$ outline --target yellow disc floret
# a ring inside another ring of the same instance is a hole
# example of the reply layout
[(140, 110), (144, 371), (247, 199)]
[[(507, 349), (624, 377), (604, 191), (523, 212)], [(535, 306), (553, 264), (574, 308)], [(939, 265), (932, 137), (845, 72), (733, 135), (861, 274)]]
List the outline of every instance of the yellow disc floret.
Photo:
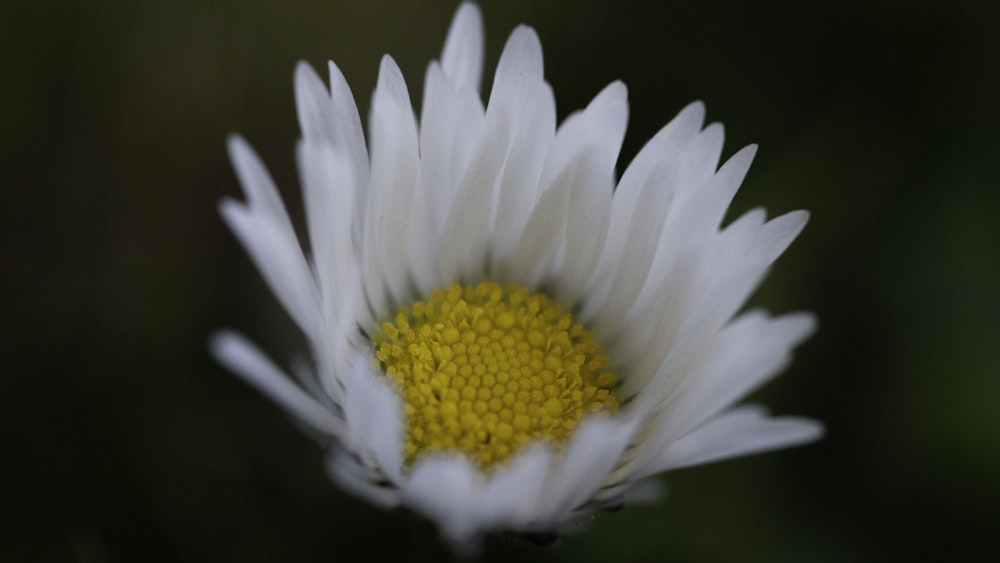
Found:
[(508, 457), (529, 441), (544, 440), (557, 445), (563, 443), (585, 414), (617, 410), (618, 403), (611, 389), (617, 380), (608, 367), (608, 360), (590, 332), (541, 293), (532, 293), (517, 285), (503, 287), (488, 281), (474, 286), (455, 285), (432, 293), (429, 299), (398, 310), (393, 322), (383, 322), (373, 342), (378, 365), (398, 386), (404, 400), (407, 428), (405, 451), (407, 463), (426, 452), (459, 451), (471, 456), (482, 468), (488, 468)]

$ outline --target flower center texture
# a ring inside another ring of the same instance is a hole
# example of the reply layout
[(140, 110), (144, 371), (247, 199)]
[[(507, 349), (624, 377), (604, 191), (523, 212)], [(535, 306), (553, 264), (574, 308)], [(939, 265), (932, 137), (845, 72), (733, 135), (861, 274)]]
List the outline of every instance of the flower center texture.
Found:
[(472, 457), (483, 468), (490, 468), (508, 457), (528, 442), (540, 440), (561, 446), (586, 414), (615, 411), (619, 404), (612, 390), (617, 378), (608, 368), (609, 360), (588, 330), (546, 296), (516, 285), (502, 286), (490, 281), (473, 286), (456, 284), (433, 292), (429, 299), (399, 309), (393, 322), (383, 322), (373, 341), (379, 367), (396, 383), (402, 395), (407, 423), (405, 454), (407, 463), (428, 452), (460, 451)]

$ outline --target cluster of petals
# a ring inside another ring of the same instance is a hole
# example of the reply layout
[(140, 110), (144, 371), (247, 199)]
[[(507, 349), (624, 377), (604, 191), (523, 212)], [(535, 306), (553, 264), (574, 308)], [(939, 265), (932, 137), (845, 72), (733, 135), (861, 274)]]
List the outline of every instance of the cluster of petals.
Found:
[[(788, 365), (792, 349), (812, 332), (815, 319), (805, 312), (780, 315), (742, 308), (769, 268), (804, 227), (809, 214), (800, 210), (769, 220), (762, 209), (752, 210), (723, 227), (723, 217), (754, 156), (754, 146), (739, 151), (720, 166), (724, 129), (718, 124), (704, 125), (704, 105), (693, 102), (660, 130), (617, 178), (615, 168), (629, 115), (624, 84), (614, 81), (585, 108), (557, 124), (553, 91), (544, 78), (540, 40), (530, 27), (517, 27), (505, 45), (485, 106), (479, 94), (483, 68), (482, 20), (478, 7), (464, 3), (454, 17), (440, 60), (428, 65), (418, 122), (401, 72), (391, 57), (383, 57), (372, 101), (366, 139), (353, 94), (338, 67), (330, 62), (328, 85), (304, 62), (295, 71), (295, 92), (302, 137), (296, 149), (307, 220), (308, 253), (298, 239), (278, 191), (260, 160), (242, 139), (232, 138), (228, 149), (247, 201), (223, 200), (220, 210), (276, 296), (308, 340), (313, 361), (292, 365), (293, 379), (244, 337), (227, 329), (213, 337), (213, 351), (223, 364), (258, 387), (320, 436), (328, 446), (328, 471), (336, 483), (382, 507), (405, 506), (436, 522), (443, 534), (458, 545), (471, 545), (482, 533), (499, 530), (549, 534), (568, 519), (627, 502), (646, 491), (649, 478), (663, 471), (808, 442), (820, 436), (821, 425), (808, 419), (770, 416), (762, 407), (736, 404)], [(613, 416), (585, 419), (562, 448), (530, 444), (493, 470), (483, 471), (459, 452), (428, 455), (404, 464), (404, 418), (397, 389), (372, 361), (372, 330), (399, 307), (454, 283), (476, 283), (484, 279), (546, 292), (595, 334), (621, 380), (616, 392), (621, 407)]]

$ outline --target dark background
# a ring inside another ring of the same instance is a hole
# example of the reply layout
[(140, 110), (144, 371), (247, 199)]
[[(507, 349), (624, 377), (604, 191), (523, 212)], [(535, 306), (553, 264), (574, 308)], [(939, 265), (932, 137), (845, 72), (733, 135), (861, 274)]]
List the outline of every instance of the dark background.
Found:
[[(292, 148), (298, 135), (291, 81), (295, 61), (338, 61), (366, 113), (381, 53), (395, 55), (418, 105), (425, 64), (438, 55), (455, 3), (404, 1), (35, 2), (4, 0), (0, 4), (0, 226), (5, 295), (0, 354), (0, 561), (352, 561), (364, 556), (427, 561), (441, 556), (430, 528), (406, 514), (382, 512), (340, 492), (324, 477), (321, 449), (272, 404), (216, 365), (206, 354), (206, 336), (218, 326), (239, 326), (281, 361), (303, 350), (301, 340), (215, 212), (218, 199), (240, 192), (225, 155), (224, 138), (235, 130), (245, 135), (267, 162), (296, 214), (301, 210)], [(489, 541), (487, 560), (841, 561), (999, 560), (996, 534), (1000, 499), (1000, 205), (995, 168), (999, 154), (1000, 2), (913, 2), (520, 2), (487, 2), (487, 84), (507, 34), (521, 21), (538, 29), (561, 116), (581, 107), (607, 83), (620, 78), (629, 86), (632, 112), (620, 170), (651, 135), (693, 98), (706, 101), (710, 119), (726, 123), (726, 155), (753, 141), (762, 147), (730, 215), (763, 204), (773, 215), (803, 207), (813, 212), (811, 223), (752, 301), (775, 311), (815, 310), (821, 330), (799, 350), (794, 366), (756, 397), (778, 412), (811, 415), (828, 424), (827, 439), (808, 447), (671, 473), (665, 502), (598, 518), (548, 551), (508, 536)]]

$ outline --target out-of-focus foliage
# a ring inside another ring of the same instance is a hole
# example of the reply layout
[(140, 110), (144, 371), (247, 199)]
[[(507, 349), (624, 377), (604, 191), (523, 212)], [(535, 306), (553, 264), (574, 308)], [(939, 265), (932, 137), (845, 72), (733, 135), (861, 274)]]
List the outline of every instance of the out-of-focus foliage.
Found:
[[(0, 512), (0, 561), (350, 561), (362, 557), (436, 561), (442, 554), (431, 529), (408, 514), (382, 512), (337, 490), (324, 476), (321, 450), (274, 406), (209, 360), (204, 341), (215, 326), (235, 325), (258, 337), (281, 361), (301, 351), (300, 340), (215, 212), (219, 197), (239, 194), (224, 151), (224, 136), (238, 130), (261, 152), (296, 213), (299, 209), (293, 147), (298, 135), (290, 83), (294, 62), (337, 60), (365, 109), (382, 52), (396, 56), (418, 104), (424, 66), (439, 51), (454, 4), (437, 2), (199, 2), (71, 2), (7, 0), (0, 5), (0, 243), (6, 292), (0, 363)], [(821, 417), (830, 429), (824, 442), (805, 448), (677, 472), (666, 476), (667, 500), (583, 523), (553, 551), (511, 537), (492, 538), (484, 554), (487, 560), (849, 561), (992, 560), (999, 558), (994, 520), (1000, 508), (1000, 192), (993, 168), (1000, 156), (998, 3), (985, 2), (658, 2), (533, 2), (519, 0), (485, 4), (489, 65), (495, 63), (507, 34), (521, 21), (539, 30), (561, 115), (582, 107), (606, 83), (621, 78), (630, 87), (631, 122), (621, 165), (689, 100), (702, 99), (728, 130), (726, 155), (753, 141), (762, 146), (732, 214), (763, 204), (772, 214), (810, 208), (813, 221), (752, 302), (773, 310), (813, 309), (821, 326), (787, 373), (761, 393), (777, 411)]]

